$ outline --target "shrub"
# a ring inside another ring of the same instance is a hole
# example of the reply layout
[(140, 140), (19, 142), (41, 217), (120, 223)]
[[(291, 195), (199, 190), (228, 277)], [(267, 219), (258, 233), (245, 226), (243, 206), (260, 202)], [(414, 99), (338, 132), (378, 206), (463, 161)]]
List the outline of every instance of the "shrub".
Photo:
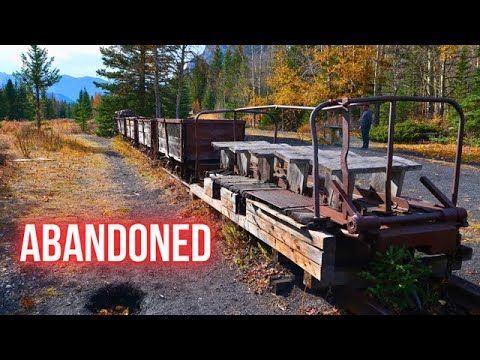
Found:
[(38, 139), (41, 147), (46, 150), (49, 151), (58, 151), (62, 146), (62, 137), (60, 133), (54, 129), (50, 128), (43, 128), (38, 132), (39, 137)]
[(366, 292), (376, 298), (382, 303), (396, 311), (401, 311), (413, 308), (416, 303), (416, 296), (421, 296), (425, 302), (431, 302), (432, 295), (428, 285), (428, 279), (431, 273), (431, 269), (412, 253), (407, 249), (403, 247), (389, 247), (385, 253), (377, 253), (369, 266), (369, 270), (361, 273), (360, 275), (371, 283)]
[[(395, 133), (394, 140), (398, 143), (416, 143), (422, 141), (427, 141), (432, 137), (439, 137), (444, 135), (444, 131), (440, 126), (426, 122), (409, 120), (408, 121), (402, 122), (395, 125)], [(370, 132), (370, 139), (374, 141), (386, 143), (388, 140), (388, 125), (379, 125), (379, 126), (372, 128)]]
[(29, 158), (31, 153), (35, 147), (36, 141), (36, 130), (33, 125), (29, 124), (28, 125), (20, 126), (18, 128), (14, 133), (14, 143), (16, 147), (22, 154), (25, 158)]

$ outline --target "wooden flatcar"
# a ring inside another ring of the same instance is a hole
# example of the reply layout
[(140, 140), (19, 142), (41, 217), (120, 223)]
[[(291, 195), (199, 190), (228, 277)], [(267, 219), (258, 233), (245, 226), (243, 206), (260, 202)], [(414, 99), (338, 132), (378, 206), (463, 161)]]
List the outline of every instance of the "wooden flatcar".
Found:
[[(191, 181), (190, 192), (214, 208), (305, 270), (305, 283), (311, 285), (316, 281), (319, 286), (352, 284), (376, 252), (385, 252), (389, 246), (400, 246), (423, 254), (423, 259), (431, 264), (436, 276), (449, 276), (472, 256), (472, 249), (462, 244), (459, 229), (468, 226), (466, 210), (457, 206), (465, 119), (462, 108), (453, 100), (445, 98), (406, 96), (380, 96), (376, 97), (332, 99), (315, 106), (270, 105), (226, 110), (203, 111), (195, 120), (150, 119), (116, 116), (118, 131), (135, 144), (153, 151), (152, 156), (163, 155), (171, 169), (183, 178)], [(396, 103), (405, 101), (446, 103), (452, 106), (459, 116), (457, 151), (450, 197), (439, 189), (424, 175), (418, 180), (436, 198), (435, 203), (403, 196), (402, 189), (406, 172), (422, 169), (420, 163), (394, 155), (394, 135), (396, 120)], [(244, 141), (245, 122), (238, 120), (200, 120), (199, 116), (222, 112), (244, 113), (273, 115), (277, 109), (310, 111), (312, 145), (294, 146), (279, 144), (262, 141)], [(389, 133), (386, 157), (377, 153), (357, 153), (350, 150), (351, 108), (364, 104), (390, 104)], [(316, 116), (321, 111), (340, 111), (342, 118), (342, 148), (319, 147), (316, 128)], [(369, 176), (367, 187), (357, 180), (357, 176)], [(213, 169), (201, 182), (199, 175)]]
[(164, 165), (184, 180), (191, 182), (197, 176), (194, 174), (202, 174), (206, 171), (220, 168), (220, 152), (213, 149), (211, 143), (217, 141), (243, 141), (245, 134), (245, 121), (241, 120), (219, 119), (202, 119), (198, 121), (191, 119), (156, 119), (141, 117), (136, 117), (128, 110), (117, 111), (114, 118), (118, 133), (122, 134), (127, 139), (135, 146), (147, 152), (152, 158), (164, 160)]

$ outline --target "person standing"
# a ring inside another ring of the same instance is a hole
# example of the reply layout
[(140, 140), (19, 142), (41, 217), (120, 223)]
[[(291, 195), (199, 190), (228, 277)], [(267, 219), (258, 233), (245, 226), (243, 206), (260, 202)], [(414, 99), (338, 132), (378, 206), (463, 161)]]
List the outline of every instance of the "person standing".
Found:
[(367, 105), (364, 105), (364, 110), (361, 117), (361, 129), (363, 144), (362, 148), (364, 149), (368, 149), (369, 143), (369, 132), (371, 127), (372, 121), (372, 113), (369, 109), (369, 104), (365, 104)]

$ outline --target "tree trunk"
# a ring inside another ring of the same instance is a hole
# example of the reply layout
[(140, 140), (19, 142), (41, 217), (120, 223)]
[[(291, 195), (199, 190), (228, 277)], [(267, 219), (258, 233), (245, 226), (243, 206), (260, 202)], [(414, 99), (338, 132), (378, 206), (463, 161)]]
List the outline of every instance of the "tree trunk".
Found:
[(145, 111), (146, 79), (146, 51), (145, 46), (141, 46), (140, 51), (140, 57), (139, 86), (140, 87), (139, 92), (139, 107), (140, 113), (143, 117), (145, 115)]
[[(430, 46), (427, 50), (427, 96), (434, 96), (434, 58), (432, 50)], [(427, 118), (431, 118), (433, 116), (434, 112), (434, 105), (433, 101), (428, 103)]]
[[(444, 56), (441, 63), (441, 67), (440, 84), (440, 97), (445, 97), (446, 87), (445, 76), (446, 78), (446, 56)], [(440, 103), (439, 114), (441, 116), (443, 116), (444, 115), (445, 105), (442, 101), (442, 103)]]
[(262, 87), (262, 65), (263, 49), (263, 45), (260, 45), (259, 65), (259, 69), (258, 84), (258, 92), (260, 98), (262, 95), (261, 91)]
[[(376, 53), (374, 71), (374, 96), (377, 96), (381, 95), (380, 77), (380, 73), (381, 69), (380, 64), (381, 58), (383, 57), (384, 45), (377, 45), (376, 48)], [(373, 126), (378, 126), (379, 122), (380, 110), (380, 105), (379, 103), (375, 103), (374, 113)]]
[(36, 97), (36, 112), (37, 128), (40, 129), (41, 127), (41, 118), (40, 99), (40, 92), (38, 87), (36, 85), (35, 89)]
[(327, 74), (327, 88), (330, 95), (331, 89), (332, 79), (331, 75), (330, 62), (330, 45), (326, 45), (326, 49), (323, 51), (327, 51), (326, 56)]
[(155, 77), (154, 81), (155, 81), (154, 87), (155, 95), (155, 117), (160, 119), (161, 115), (161, 102), (160, 98), (159, 81), (159, 77), (158, 56), (158, 47), (154, 45), (154, 63), (155, 71), (154, 75)]
[(176, 102), (176, 118), (179, 119), (180, 117), (180, 107), (183, 90), (183, 85), (184, 69), (185, 61), (186, 49), (187, 45), (181, 45), (180, 62), (179, 61), (178, 74), (178, 84)]
[(255, 76), (254, 63), (255, 65), (254, 58), (254, 45), (251, 45), (251, 74), (252, 92), (253, 100), (255, 100)]

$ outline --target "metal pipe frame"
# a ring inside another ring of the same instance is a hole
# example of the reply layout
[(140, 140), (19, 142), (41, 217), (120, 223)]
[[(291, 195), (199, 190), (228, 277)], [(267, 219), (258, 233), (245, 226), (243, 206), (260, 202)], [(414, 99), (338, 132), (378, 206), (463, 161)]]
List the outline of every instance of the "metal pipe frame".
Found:
[[(457, 137), (457, 150), (455, 160), (454, 175), (452, 187), (451, 201), (454, 206), (457, 204), (461, 161), (465, 121), (464, 113), (460, 105), (452, 99), (448, 98), (433, 97), (413, 96), (375, 96), (371, 97), (333, 99), (324, 102), (315, 107), (310, 116), (310, 123), (314, 156), (313, 163), (314, 197), (314, 207), (315, 215), (314, 220), (320, 220), (319, 185), (320, 181), (318, 171), (318, 140), (316, 134), (316, 127), (315, 120), (319, 111), (324, 110), (328, 107), (335, 108), (342, 106), (347, 107), (365, 104), (391, 102), (389, 121), (389, 138), (387, 155), (386, 184), (386, 190), (390, 187), (390, 183), (393, 155), (394, 133), (394, 126), (396, 114), (396, 108), (395, 103), (399, 101), (447, 103), (454, 107), (459, 115), (459, 125)], [(391, 191), (386, 191), (386, 199), (387, 211), (389, 204), (391, 206)], [(343, 163), (347, 159), (342, 157), (342, 168), (346, 167)], [(349, 140), (349, 136), (344, 138), (344, 142), (343, 147), (345, 147), (345, 139)]]
[[(390, 102), (389, 122), (388, 126), (389, 132), (388, 138), (385, 195), (386, 211), (391, 213), (391, 177), (394, 147), (394, 130), (396, 119), (396, 105), (397, 101), (446, 103), (451, 105), (457, 112), (459, 116), (459, 126), (457, 136), (457, 149), (456, 153), (451, 198), (451, 203), (456, 206), (458, 198), (458, 193), (465, 121), (464, 113), (460, 105), (453, 99), (442, 97), (408, 96), (374, 96), (370, 97), (331, 99), (323, 102), (315, 107), (305, 106), (275, 105), (267, 105), (239, 108), (231, 110), (219, 110), (203, 111), (197, 114), (195, 121), (195, 137), (196, 135), (196, 126), (199, 116), (205, 114), (234, 112), (257, 113), (268, 115), (274, 119), (271, 114), (264, 110), (284, 109), (310, 111), (310, 127), (312, 138), (313, 153), (314, 207), (314, 216), (313, 221), (320, 221), (320, 203), (319, 194), (320, 180), (318, 170), (318, 142), (316, 130), (316, 118), (319, 111), (342, 110), (343, 126), (343, 142), (341, 160), (343, 186), (344, 190), (348, 189), (349, 176), (347, 159), (348, 155), (350, 138), (349, 132), (350, 128), (350, 117), (348, 107), (376, 103)], [(195, 171), (197, 176), (198, 152), (197, 146)], [(276, 142), (277, 128), (277, 123), (275, 118), (275, 135), (274, 142)]]

